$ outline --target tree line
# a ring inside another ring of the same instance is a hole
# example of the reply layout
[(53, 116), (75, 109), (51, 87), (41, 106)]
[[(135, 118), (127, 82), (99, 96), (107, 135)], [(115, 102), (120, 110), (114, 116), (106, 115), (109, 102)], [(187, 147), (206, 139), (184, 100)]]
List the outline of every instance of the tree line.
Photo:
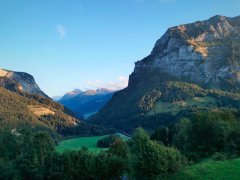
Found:
[(55, 151), (55, 144), (52, 138), (45, 132), (35, 132), (23, 131), (18, 133), (6, 130), (1, 130), (0, 135), (0, 179), (66, 179), (70, 180), (79, 179), (94, 179), (98, 180), (105, 179), (121, 179), (125, 177), (128, 177), (132, 179), (156, 179), (161, 177), (165, 177), (175, 172), (187, 164), (186, 160), (177, 149), (165, 146), (151, 140), (149, 135), (141, 128), (137, 128), (130, 142), (125, 142), (118, 138), (107, 151), (103, 151), (99, 153), (92, 153), (85, 148), (75, 151), (67, 151), (61, 154)]

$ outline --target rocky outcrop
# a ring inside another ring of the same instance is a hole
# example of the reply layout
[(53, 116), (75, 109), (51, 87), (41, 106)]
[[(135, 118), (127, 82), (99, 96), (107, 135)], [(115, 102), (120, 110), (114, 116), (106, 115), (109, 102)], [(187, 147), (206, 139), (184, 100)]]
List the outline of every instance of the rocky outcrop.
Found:
[[(190, 24), (182, 25), (170, 28), (167, 31), (156, 43), (150, 55), (141, 61), (135, 62), (135, 69), (132, 77), (135, 77), (148, 71), (162, 72), (179, 79), (193, 82), (212, 88), (229, 89), (239, 91), (240, 73), (240, 16), (234, 18), (230, 18), (222, 16), (215, 16), (205, 21), (200, 21)], [(130, 78), (130, 84), (131, 82), (131, 76)]]
[(46, 97), (48, 97), (38, 86), (35, 81), (33, 77), (29, 74), (22, 72), (17, 72), (6, 70), (0, 69), (0, 86), (5, 88), (14, 92), (25, 92), (31, 94), (35, 94), (40, 95)]
[[(201, 21), (169, 28), (166, 32), (156, 43), (150, 55), (140, 61), (136, 62), (134, 72), (130, 75), (128, 87), (114, 94), (111, 100), (94, 116), (89, 121), (103, 126), (119, 129), (130, 132), (135, 128), (139, 126), (152, 130), (167, 123), (175, 121), (182, 117), (184, 113), (201, 109), (208, 110), (212, 108), (227, 107), (233, 107), (238, 109), (240, 104), (239, 96), (240, 90), (240, 17), (230, 18), (222, 16), (215, 16), (205, 21)], [(195, 103), (191, 103), (199, 100), (207, 102), (207, 104)], [(186, 104), (189, 100), (189, 105)]]

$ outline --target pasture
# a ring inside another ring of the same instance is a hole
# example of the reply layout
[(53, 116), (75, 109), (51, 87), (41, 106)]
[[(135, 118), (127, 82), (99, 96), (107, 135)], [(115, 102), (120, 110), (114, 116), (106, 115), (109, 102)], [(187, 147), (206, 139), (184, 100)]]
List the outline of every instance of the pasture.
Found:
[[(94, 152), (99, 152), (103, 150), (107, 150), (107, 148), (101, 148), (97, 147), (97, 142), (101, 139), (109, 135), (105, 135), (103, 136), (85, 137), (81, 137), (69, 139), (64, 140), (59, 143), (56, 147), (57, 152), (61, 153), (68, 150), (78, 150), (84, 147), (88, 148), (89, 151)], [(118, 133), (117, 134), (125, 141), (129, 139), (128, 137), (122, 134)]]

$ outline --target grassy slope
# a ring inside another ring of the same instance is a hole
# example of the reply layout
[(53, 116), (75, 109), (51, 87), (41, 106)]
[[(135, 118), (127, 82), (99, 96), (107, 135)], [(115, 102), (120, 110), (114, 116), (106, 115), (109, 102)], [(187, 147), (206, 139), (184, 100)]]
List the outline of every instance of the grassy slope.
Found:
[[(87, 147), (90, 151), (95, 152), (97, 152), (108, 149), (106, 148), (101, 148), (97, 147), (97, 144), (98, 140), (99, 140), (109, 135), (104, 135), (106, 136), (102, 136), (86, 137), (82, 137), (69, 139), (61, 141), (57, 147), (56, 148), (57, 152), (59, 152), (61, 153), (67, 150), (77, 150), (82, 148), (83, 147)], [(124, 140), (128, 140), (129, 138), (121, 134), (119, 134), (122, 139)]]
[(204, 162), (190, 166), (177, 173), (168, 179), (175, 180), (185, 180), (190, 179), (203, 180), (207, 179), (218, 180), (223, 180), (228, 179), (235, 180), (240, 179), (240, 158), (236, 159), (223, 161), (210, 161)]
[[(73, 126), (77, 120), (72, 117), (64, 112), (64, 107), (59, 104), (54, 102), (50, 99), (42, 97), (28, 94), (22, 95), (12, 92), (0, 87), (0, 105), (1, 103), (0, 110), (0, 124), (8, 124), (14, 127), (18, 124), (22, 124), (26, 123), (34, 126), (37, 125), (44, 125), (50, 128), (57, 128), (58, 126), (63, 127)], [(49, 112), (46, 115), (50, 117), (44, 121), (40, 115), (44, 115), (36, 111), (37, 107)]]
[(177, 114), (180, 110), (185, 109), (196, 106), (199, 107), (216, 107), (216, 103), (217, 103), (216, 99), (211, 97), (195, 97), (190, 100), (186, 101), (180, 101), (172, 103), (168, 102), (159, 101), (155, 103), (154, 107), (149, 111), (148, 115), (153, 115), (158, 113), (171, 112), (174, 114)]

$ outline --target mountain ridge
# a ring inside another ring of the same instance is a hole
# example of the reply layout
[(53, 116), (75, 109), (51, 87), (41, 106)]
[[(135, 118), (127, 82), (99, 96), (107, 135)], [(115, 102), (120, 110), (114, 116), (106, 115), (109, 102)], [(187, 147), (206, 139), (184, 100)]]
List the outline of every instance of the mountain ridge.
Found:
[(36, 83), (33, 76), (27, 73), (23, 72), (19, 72), (2, 69), (0, 69), (0, 86), (5, 88), (14, 92), (25, 92), (31, 94), (35, 94), (40, 95), (44, 97), (48, 97), (39, 87)]
[(177, 120), (184, 115), (196, 111), (210, 111), (214, 109), (229, 108), (239, 108), (240, 70), (240, 16), (230, 18), (223, 16), (215, 16), (205, 21), (198, 21), (188, 24), (176, 26), (168, 29), (161, 38), (157, 40), (151, 53), (141, 61), (137, 61), (133, 72), (129, 77), (129, 83), (127, 88), (115, 93), (113, 97), (100, 112), (91, 118), (90, 122), (109, 127), (119, 129), (130, 132), (135, 128), (141, 126), (153, 130), (160, 126)]
[(69, 94), (64, 95), (58, 102), (59, 102), (65, 106), (69, 109), (74, 113), (76, 117), (80, 118), (87, 117), (90, 115), (88, 114), (93, 114), (97, 112), (101, 108), (110, 100), (112, 96), (115, 91), (110, 90), (105, 88), (100, 88), (95, 90), (77, 91), (80, 92), (76, 94), (70, 92), (70, 96)]

